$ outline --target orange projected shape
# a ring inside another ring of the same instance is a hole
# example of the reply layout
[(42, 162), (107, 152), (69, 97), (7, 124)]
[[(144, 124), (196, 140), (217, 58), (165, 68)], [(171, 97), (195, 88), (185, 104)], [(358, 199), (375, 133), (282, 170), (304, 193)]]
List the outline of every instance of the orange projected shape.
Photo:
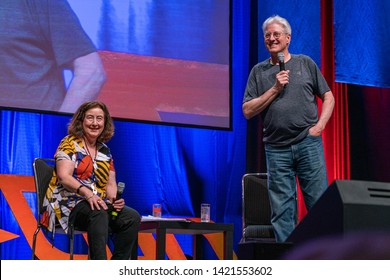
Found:
[[(32, 247), (33, 234), (37, 226), (37, 222), (22, 192), (35, 192), (34, 176), (6, 175), (0, 173), (0, 188), (12, 211), (30, 247)], [(69, 259), (69, 253), (64, 252), (52, 246), (52, 244), (47, 240), (41, 230), (37, 237), (37, 242), (36, 255), (38, 259), (55, 260), (65, 260)], [(74, 254), (74, 259), (87, 259), (89, 255), (85, 254)]]
[(10, 232), (5, 231), (1, 229), (0, 230), (0, 243), (13, 239), (19, 237), (19, 235), (14, 234)]

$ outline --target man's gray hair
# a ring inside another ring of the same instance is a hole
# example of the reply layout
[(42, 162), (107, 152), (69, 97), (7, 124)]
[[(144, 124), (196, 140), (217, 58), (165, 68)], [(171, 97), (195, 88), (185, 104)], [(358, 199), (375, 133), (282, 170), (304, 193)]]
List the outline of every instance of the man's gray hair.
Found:
[(279, 15), (275, 15), (270, 17), (265, 20), (262, 26), (263, 33), (265, 33), (265, 30), (269, 24), (274, 23), (276, 23), (282, 26), (283, 26), (284, 32), (291, 35), (292, 29), (291, 31), (291, 27), (289, 23), (285, 18), (279, 16)]

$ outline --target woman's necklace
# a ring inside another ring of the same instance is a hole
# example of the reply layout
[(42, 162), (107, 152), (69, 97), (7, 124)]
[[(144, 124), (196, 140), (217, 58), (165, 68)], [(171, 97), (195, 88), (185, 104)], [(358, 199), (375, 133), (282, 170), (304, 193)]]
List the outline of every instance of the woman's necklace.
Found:
[(86, 150), (88, 154), (91, 158), (93, 163), (94, 169), (98, 169), (97, 168), (96, 160), (98, 152), (97, 150), (97, 146), (95, 143), (95, 155), (93, 158), (92, 155), (89, 149), (88, 144), (85, 138), (84, 137), (84, 141), (86, 149)]

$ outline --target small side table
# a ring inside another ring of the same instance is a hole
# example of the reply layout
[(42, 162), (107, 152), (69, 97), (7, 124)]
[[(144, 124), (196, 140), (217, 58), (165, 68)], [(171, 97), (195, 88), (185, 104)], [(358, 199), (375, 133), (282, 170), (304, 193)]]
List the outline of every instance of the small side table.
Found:
[(202, 234), (218, 233), (222, 232), (224, 240), (224, 260), (233, 260), (233, 236), (234, 226), (233, 224), (215, 223), (204, 223), (187, 220), (187, 221), (170, 220), (169, 219), (150, 221), (141, 221), (139, 232), (154, 233), (156, 234), (156, 260), (165, 260), (166, 238), (166, 234), (190, 234), (194, 236), (193, 245), (193, 259), (199, 259), (202, 255)]

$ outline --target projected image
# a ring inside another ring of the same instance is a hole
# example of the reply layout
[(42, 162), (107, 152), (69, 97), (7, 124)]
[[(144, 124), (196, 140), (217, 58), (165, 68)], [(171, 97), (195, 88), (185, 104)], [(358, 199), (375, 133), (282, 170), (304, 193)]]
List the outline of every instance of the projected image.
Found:
[(71, 114), (84, 101), (97, 99), (106, 103), (115, 119), (224, 128), (230, 128), (230, 34), (230, 0), (114, 0), (67, 0), (45, 1), (21, 0), (1, 0), (0, 5), (0, 98), (0, 108)]

